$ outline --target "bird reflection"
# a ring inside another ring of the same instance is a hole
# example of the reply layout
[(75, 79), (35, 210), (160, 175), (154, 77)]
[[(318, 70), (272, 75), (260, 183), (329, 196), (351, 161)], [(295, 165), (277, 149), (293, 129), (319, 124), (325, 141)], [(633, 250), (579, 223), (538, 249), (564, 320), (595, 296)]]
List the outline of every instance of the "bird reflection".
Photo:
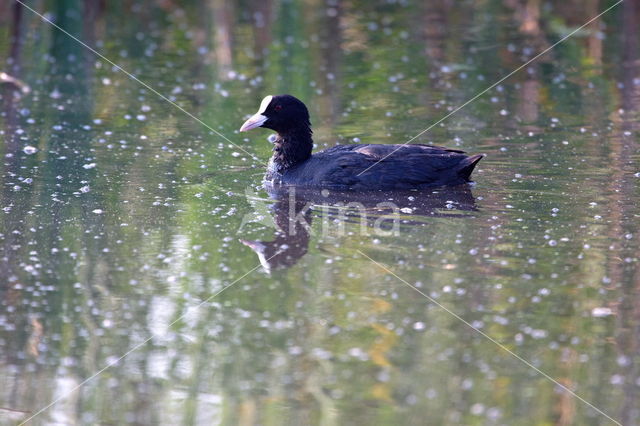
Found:
[(277, 194), (276, 201), (271, 208), (276, 228), (276, 235), (274, 241), (260, 241), (240, 240), (243, 244), (251, 248), (258, 256), (260, 262), (265, 270), (269, 272), (274, 269), (282, 269), (292, 266), (307, 253), (310, 237), (311, 210), (304, 199), (289, 196), (296, 193), (289, 194)]
[[(343, 225), (332, 228), (334, 233), (344, 233), (346, 223), (361, 223), (360, 231), (365, 234), (390, 234), (394, 230), (401, 233), (410, 231), (406, 228), (425, 224), (425, 219), (436, 217), (467, 217), (477, 210), (475, 200), (469, 185), (418, 191), (385, 191), (356, 193), (352, 192), (338, 192), (295, 187), (265, 187), (271, 199), (277, 200), (270, 207), (276, 229), (276, 235), (272, 241), (252, 240), (240, 240), (243, 244), (251, 248), (257, 255), (262, 265), (267, 272), (291, 267), (307, 253), (312, 233), (311, 223), (313, 219), (333, 224), (338, 223)], [(323, 227), (323, 233), (327, 230)]]

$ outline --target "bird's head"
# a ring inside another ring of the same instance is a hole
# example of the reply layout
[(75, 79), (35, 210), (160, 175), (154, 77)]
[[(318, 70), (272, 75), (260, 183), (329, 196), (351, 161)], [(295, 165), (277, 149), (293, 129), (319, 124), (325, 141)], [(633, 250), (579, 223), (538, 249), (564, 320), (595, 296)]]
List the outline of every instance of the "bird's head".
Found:
[(273, 130), (282, 135), (301, 129), (310, 129), (309, 111), (303, 102), (293, 96), (287, 94), (283, 95), (266, 96), (261, 103), (258, 112), (253, 115), (241, 126), (240, 131), (243, 132), (259, 127), (267, 128)]

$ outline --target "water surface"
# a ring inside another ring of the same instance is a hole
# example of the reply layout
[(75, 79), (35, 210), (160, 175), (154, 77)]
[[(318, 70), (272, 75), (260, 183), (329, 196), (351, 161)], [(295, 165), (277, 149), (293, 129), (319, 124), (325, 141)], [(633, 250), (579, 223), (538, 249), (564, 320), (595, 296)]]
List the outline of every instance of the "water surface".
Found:
[[(345, 200), (339, 194), (302, 196), (292, 205), (287, 195), (264, 189), (261, 177), (270, 152), (266, 129), (240, 134), (236, 130), (267, 94), (292, 93), (309, 105), (317, 148), (343, 143), (403, 143), (614, 3), (606, 1), (531, 2), (530, 8), (510, 1), (348, 2), (262, 1), (228, 2), (86, 2), (62, 0), (28, 4), (175, 103), (171, 104), (26, 9), (6, 1), (0, 7), (0, 69), (28, 84), (29, 94), (10, 84), (2, 84), (2, 183), (0, 223), (0, 422), (16, 425), (57, 400), (30, 424), (561, 424), (640, 424), (640, 273), (638, 264), (640, 84), (637, 11), (632, 1), (625, 2), (415, 140), (486, 154), (470, 187)], [(377, 203), (391, 200), (403, 209), (397, 223)], [(573, 391), (607, 416), (559, 387), (514, 354)], [(288, 227), (297, 216), (309, 226)], [(178, 106), (207, 123), (208, 128), (184, 113)], [(344, 204), (360, 201), (366, 210)]]

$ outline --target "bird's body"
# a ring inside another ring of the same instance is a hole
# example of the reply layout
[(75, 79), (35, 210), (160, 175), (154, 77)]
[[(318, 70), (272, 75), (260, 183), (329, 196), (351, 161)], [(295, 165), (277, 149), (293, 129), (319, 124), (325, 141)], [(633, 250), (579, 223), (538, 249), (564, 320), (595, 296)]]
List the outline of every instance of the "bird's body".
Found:
[(274, 152), (264, 179), (275, 184), (279, 184), (348, 190), (385, 190), (421, 188), (448, 185), (459, 185), (470, 181), (470, 176), (475, 166), (485, 155), (466, 156), (463, 151), (422, 144), (401, 145), (373, 144), (340, 145), (312, 154), (313, 141), (307, 109), (302, 102), (288, 94), (265, 98), (258, 112), (242, 126), (241, 131), (263, 126), (275, 130), (278, 134), (274, 141)]
[(305, 161), (279, 171), (276, 163), (271, 160), (265, 179), (271, 183), (319, 187), (344, 190), (349, 189), (357, 190), (378, 189), (383, 190), (417, 188), (446, 185), (455, 185), (469, 182), (470, 175), (475, 165), (483, 156), (468, 157), (461, 151), (426, 145), (399, 145), (360, 144), (356, 145), (340, 145), (313, 154)]

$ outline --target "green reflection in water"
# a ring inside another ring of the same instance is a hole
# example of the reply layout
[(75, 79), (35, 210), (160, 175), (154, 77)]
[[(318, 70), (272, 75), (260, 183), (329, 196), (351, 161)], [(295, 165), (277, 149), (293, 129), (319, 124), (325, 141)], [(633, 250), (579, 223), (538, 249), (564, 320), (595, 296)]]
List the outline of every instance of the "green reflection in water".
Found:
[[(0, 345), (2, 356), (0, 419), (9, 424), (25, 419), (152, 335), (152, 340), (36, 418), (34, 424), (519, 424), (608, 424), (608, 421), (357, 254), (362, 250), (625, 425), (638, 423), (638, 171), (639, 88), (637, 14), (629, 1), (426, 134), (419, 140), (486, 153), (470, 193), (404, 194), (394, 200), (422, 208), (404, 211), (398, 232), (380, 233), (373, 225), (382, 213), (370, 211), (364, 231), (353, 209), (326, 206), (322, 196), (302, 215), (311, 227), (286, 232), (292, 216), (287, 199), (262, 189), (263, 166), (26, 11), (9, 3), (0, 5), (2, 68), (30, 86), (32, 93), (19, 95), (9, 83), (2, 86), (2, 180)], [(169, 2), (102, 3), (65, 0), (36, 4), (59, 24), (259, 158), (268, 159), (271, 151), (264, 131), (240, 136), (236, 130), (265, 94), (291, 92), (309, 104), (318, 147), (354, 142), (402, 143), (611, 4), (607, 1), (550, 3), (528, 2), (397, 2), (209, 1), (198, 5)], [(283, 252), (198, 309), (194, 308), (259, 264), (259, 251)]]

